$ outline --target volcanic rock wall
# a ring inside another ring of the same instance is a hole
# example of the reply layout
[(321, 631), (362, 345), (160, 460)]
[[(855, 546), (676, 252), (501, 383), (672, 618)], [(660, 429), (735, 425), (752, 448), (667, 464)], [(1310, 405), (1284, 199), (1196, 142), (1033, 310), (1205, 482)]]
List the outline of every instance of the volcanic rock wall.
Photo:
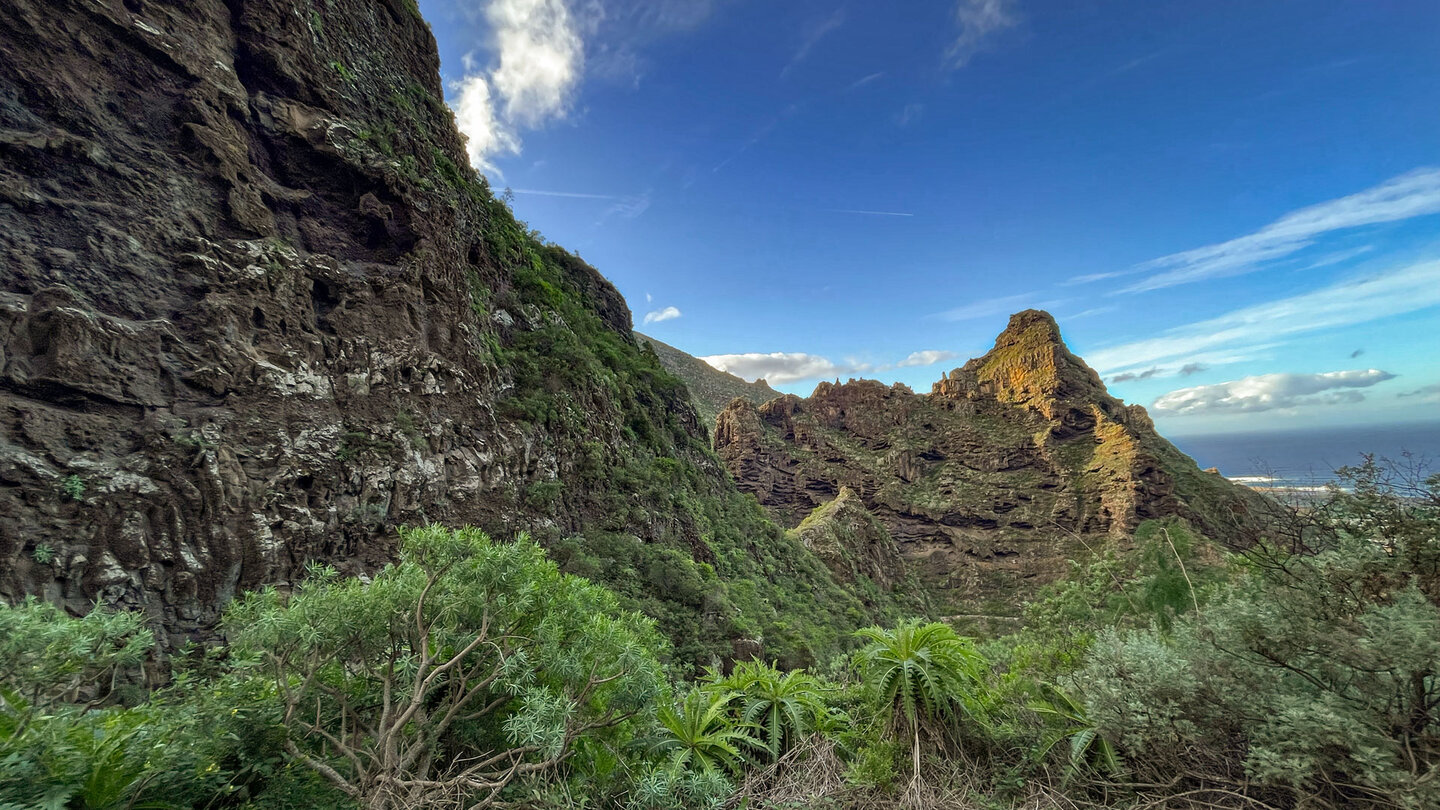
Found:
[[(0, 598), (38, 594), (81, 614), (97, 602), (145, 610), (172, 641), (208, 631), (226, 601), (247, 587), (292, 581), (309, 561), (325, 561), (356, 574), (389, 560), (398, 524), (476, 524), (503, 538), (526, 529), (596, 566), (584, 539), (602, 533), (611, 547), (667, 546), (697, 561), (715, 561), (717, 536), (742, 532), (753, 547), (703, 571), (709, 592), (677, 594), (667, 568), (648, 579), (618, 565), (612, 577), (693, 639), (704, 624), (714, 643), (765, 627), (771, 582), (752, 588), (744, 632), (728, 622), (735, 612), (714, 577), (741, 576), (760, 559), (816, 592), (837, 588), (822, 566), (747, 506), (714, 458), (685, 388), (634, 342), (629, 308), (613, 287), (587, 264), (529, 234), (472, 170), (442, 95), (434, 40), (412, 0), (8, 0), (0, 5)], [(845, 631), (829, 614), (854, 604), (838, 594), (813, 614)]]

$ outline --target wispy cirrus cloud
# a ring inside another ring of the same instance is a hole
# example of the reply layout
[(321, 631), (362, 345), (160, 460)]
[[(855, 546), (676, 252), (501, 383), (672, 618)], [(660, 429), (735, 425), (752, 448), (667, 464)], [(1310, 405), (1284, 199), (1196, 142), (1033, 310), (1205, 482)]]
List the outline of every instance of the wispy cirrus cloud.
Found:
[(1346, 280), (1297, 296), (1244, 307), (1218, 317), (1176, 327), (1156, 336), (1087, 353), (1090, 364), (1105, 374), (1180, 362), (1218, 363), (1214, 357), (1230, 354), (1244, 355), (1305, 333), (1363, 323), (1440, 305), (1440, 260), (1426, 260), (1379, 274)]
[[(1440, 213), (1440, 168), (1420, 168), (1361, 192), (1294, 211), (1253, 233), (1223, 242), (1173, 254), (1149, 261), (1128, 270), (1092, 274), (1071, 279), (1069, 283), (1085, 283), (1145, 272), (1154, 273), (1121, 289), (1120, 293), (1138, 293), (1211, 279), (1252, 273), (1313, 245), (1319, 237), (1332, 232)], [(1368, 246), (1320, 257), (1309, 269), (1340, 263), (1368, 251)]]
[(711, 172), (715, 174), (756, 145), (767, 138), (783, 123), (798, 114), (803, 108), (802, 103), (790, 103), (781, 112), (768, 120), (757, 129), (752, 136), (728, 156), (712, 167)]
[(993, 37), (1001, 32), (1018, 24), (1019, 16), (1015, 9), (1017, 3), (1013, 0), (957, 0), (954, 17), (959, 30), (946, 53), (946, 60), (949, 65), (956, 68), (964, 67), (979, 53), (991, 47)]
[(1396, 378), (1394, 374), (1377, 369), (1339, 371), (1311, 374), (1266, 374), (1215, 384), (1179, 389), (1163, 395), (1152, 404), (1154, 411), (1176, 415), (1193, 415), (1223, 413), (1246, 413), (1317, 405), (1348, 404), (1364, 401), (1364, 395), (1356, 389), (1365, 388)]
[(1134, 366), (1111, 377), (1108, 381), (1113, 384), (1157, 378), (1186, 377), (1209, 370), (1213, 367), (1264, 360), (1269, 358), (1268, 350), (1275, 348), (1279, 343), (1250, 344), (1233, 351), (1202, 352), (1179, 358), (1163, 366), (1152, 365), (1141, 370), (1142, 366)]
[(618, 216), (624, 219), (634, 219), (645, 213), (652, 204), (651, 190), (647, 190), (639, 195), (625, 195), (614, 198), (614, 203), (605, 210), (596, 224), (601, 224), (612, 216)]
[(618, 195), (594, 193), (561, 191), (526, 189), (509, 189), (513, 194), (520, 195), (541, 196), (578, 199), (611, 200), (622, 199)]
[(1131, 275), (1139, 271), (1131, 269), (1127, 270), (1112, 271), (1086, 274), (1072, 277), (1063, 281), (1059, 282), (1060, 286), (1073, 286), (1093, 283), (1099, 281)]
[(908, 212), (903, 212), (872, 210), (853, 209), (823, 209), (829, 212), (860, 215), (896, 217), (913, 217), (915, 214)]
[(853, 91), (877, 81), (886, 75), (884, 71), (878, 71), (864, 76), (854, 81), (845, 88), (844, 92)]
[(1086, 309), (1072, 315), (1063, 316), (1063, 320), (1074, 320), (1086, 318), (1108, 313), (1119, 309), (1118, 305), (1105, 305)]
[(1044, 309), (1049, 309), (1062, 305), (1064, 301), (1054, 300), (1033, 304), (1037, 296), (1033, 293), (1023, 293), (1018, 295), (1003, 296), (978, 300), (938, 313), (933, 316), (948, 321), (963, 321), (1005, 314), (1011, 314), (1019, 310), (1032, 306)]
[(617, 216), (627, 219), (633, 219), (644, 213), (651, 205), (652, 192), (648, 190), (640, 194), (613, 194), (531, 189), (506, 189), (511, 193), (521, 196), (536, 196), (569, 199), (607, 201), (611, 203), (600, 216), (596, 224), (601, 224), (612, 216)]
[(1307, 271), (1340, 264), (1376, 250), (1374, 245), (1364, 245), (1352, 249), (1339, 251), (1319, 256), (1301, 269)]
[(803, 31), (801, 43), (789, 61), (781, 71), (779, 75), (783, 79), (797, 66), (806, 59), (817, 45), (828, 35), (841, 27), (846, 19), (845, 7), (841, 6), (825, 18), (811, 23)]
[(893, 120), (898, 127), (904, 128), (920, 120), (924, 113), (925, 106), (920, 103), (907, 103), (896, 113)]
[(682, 316), (681, 310), (674, 306), (668, 306), (646, 313), (643, 319), (643, 323), (647, 325), (676, 319)]

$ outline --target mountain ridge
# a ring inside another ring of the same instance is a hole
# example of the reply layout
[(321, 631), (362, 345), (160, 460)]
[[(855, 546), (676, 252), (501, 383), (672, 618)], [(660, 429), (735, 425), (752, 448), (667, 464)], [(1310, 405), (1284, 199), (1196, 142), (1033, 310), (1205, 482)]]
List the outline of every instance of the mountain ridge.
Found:
[(742, 489), (752, 493), (782, 525), (794, 528), (844, 490), (851, 490), (899, 543), (904, 557), (930, 590), (952, 600), (997, 602), (1013, 611), (1034, 586), (1062, 575), (1069, 560), (1087, 552), (1090, 538), (1124, 541), (1142, 520), (1181, 517), (1219, 541), (1236, 541), (1260, 522), (1266, 507), (1260, 496), (1206, 472), (1157, 433), (1144, 408), (1111, 397), (1099, 376), (1067, 348), (1052, 317), (1036, 309), (1015, 314), (990, 351), (945, 375), (923, 396), (902, 385), (866, 380), (818, 384), (810, 397), (785, 396), (760, 406), (734, 401), (719, 417), (714, 446)]

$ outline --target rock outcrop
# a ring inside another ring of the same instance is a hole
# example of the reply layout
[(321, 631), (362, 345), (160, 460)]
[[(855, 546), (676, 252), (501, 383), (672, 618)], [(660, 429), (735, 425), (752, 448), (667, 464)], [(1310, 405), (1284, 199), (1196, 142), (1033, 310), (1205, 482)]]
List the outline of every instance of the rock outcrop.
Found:
[(850, 490), (898, 542), (904, 559), (933, 593), (957, 605), (989, 602), (992, 610), (1014, 609), (1036, 584), (1056, 579), (1090, 539), (1125, 538), (1143, 519), (1182, 516), (1215, 539), (1236, 541), (1264, 509), (1259, 497), (1216, 476), (1203, 474), (1194, 463), (1157, 434), (1143, 407), (1125, 405), (1108, 394), (1099, 376), (1066, 348), (1050, 315), (1031, 309), (1014, 316), (989, 353), (948, 374), (926, 395), (868, 380), (820, 384), (809, 398), (786, 396), (759, 406), (736, 400), (719, 416), (714, 445), (735, 479), (786, 526), (798, 526), (815, 507)]
[[(0, 6), (0, 452), (0, 598), (37, 594), (82, 613), (97, 601), (143, 610), (174, 640), (204, 633), (236, 592), (265, 583), (286, 583), (316, 559), (358, 573), (388, 560), (398, 524), (476, 524), (503, 538), (528, 529), (578, 566), (598, 541), (632, 550), (632, 563), (591, 571), (647, 605), (669, 605), (661, 622), (697, 656), (763, 630), (775, 617), (772, 582), (761, 581), (740, 628), (721, 581), (755, 576), (758, 561), (832, 597), (816, 614), (827, 625), (855, 605), (795, 545), (746, 505), (713, 455), (685, 388), (636, 343), (626, 302), (604, 278), (577, 258), (533, 239), (471, 169), (441, 90), (434, 41), (413, 0), (8, 0)], [(681, 554), (685, 570), (643, 565), (652, 547)], [(680, 594), (673, 575), (635, 576), (641, 570), (676, 571), (700, 583)]]
[(824, 562), (838, 580), (852, 586), (860, 584), (863, 577), (882, 590), (891, 590), (904, 579), (906, 568), (897, 545), (883, 524), (872, 515), (858, 496), (847, 487), (842, 487), (836, 497), (812, 511), (794, 530), (795, 536)]

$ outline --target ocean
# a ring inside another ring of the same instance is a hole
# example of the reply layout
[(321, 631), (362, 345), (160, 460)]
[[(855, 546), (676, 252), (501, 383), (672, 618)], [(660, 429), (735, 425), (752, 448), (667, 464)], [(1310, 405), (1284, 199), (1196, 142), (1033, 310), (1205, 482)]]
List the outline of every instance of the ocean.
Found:
[(1215, 467), (1228, 478), (1256, 486), (1291, 488), (1318, 487), (1335, 481), (1334, 470), (1340, 466), (1361, 464), (1363, 452), (1399, 460), (1407, 450), (1414, 459), (1428, 462), (1428, 473), (1440, 472), (1440, 422), (1247, 433), (1167, 437), (1202, 468)]

